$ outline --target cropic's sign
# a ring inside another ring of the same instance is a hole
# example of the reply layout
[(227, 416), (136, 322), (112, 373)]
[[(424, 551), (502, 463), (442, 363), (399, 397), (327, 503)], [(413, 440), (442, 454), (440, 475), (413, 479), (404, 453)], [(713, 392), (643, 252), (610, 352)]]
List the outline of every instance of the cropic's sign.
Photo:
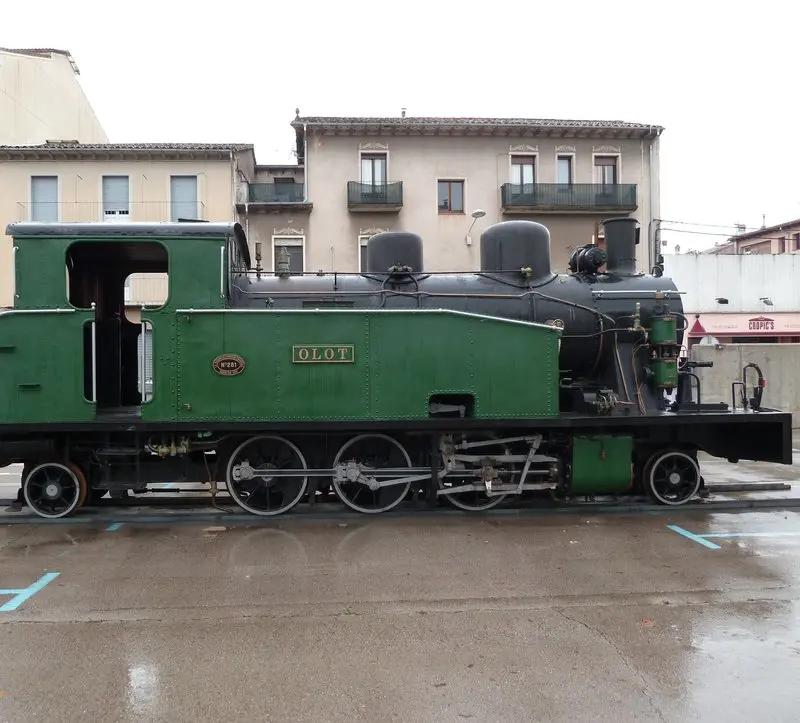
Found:
[(697, 338), (709, 335), (726, 337), (737, 336), (800, 336), (800, 313), (790, 313), (776, 313), (770, 316), (730, 313), (687, 314), (689, 324), (688, 337)]
[(764, 316), (760, 317), (751, 318), (748, 323), (748, 331), (775, 331), (775, 320)]

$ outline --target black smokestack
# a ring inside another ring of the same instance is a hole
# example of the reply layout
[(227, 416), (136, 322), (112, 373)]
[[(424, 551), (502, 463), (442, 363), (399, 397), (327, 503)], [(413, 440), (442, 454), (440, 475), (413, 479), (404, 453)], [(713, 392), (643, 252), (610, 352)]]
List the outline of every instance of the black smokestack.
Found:
[(621, 217), (603, 220), (605, 247), (607, 256), (606, 273), (611, 274), (630, 276), (636, 274), (636, 252), (635, 248), (639, 243), (639, 229), (637, 219), (630, 217)]

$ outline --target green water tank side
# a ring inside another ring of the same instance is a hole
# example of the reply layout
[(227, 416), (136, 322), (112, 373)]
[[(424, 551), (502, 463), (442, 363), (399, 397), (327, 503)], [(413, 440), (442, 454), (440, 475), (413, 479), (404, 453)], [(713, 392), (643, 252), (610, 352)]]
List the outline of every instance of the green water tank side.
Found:
[(570, 490), (576, 494), (607, 494), (623, 492), (629, 489), (632, 483), (632, 462), (633, 438), (628, 436), (593, 435), (574, 437), (572, 443), (572, 476)]

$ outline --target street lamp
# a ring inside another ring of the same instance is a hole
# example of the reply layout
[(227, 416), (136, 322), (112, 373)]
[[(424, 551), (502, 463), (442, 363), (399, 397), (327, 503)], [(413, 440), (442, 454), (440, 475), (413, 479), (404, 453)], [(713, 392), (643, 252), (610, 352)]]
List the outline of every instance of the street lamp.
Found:
[(465, 239), (467, 245), (471, 245), (472, 241), (470, 233), (476, 222), (479, 218), (486, 216), (486, 212), (481, 209), (477, 209), (470, 214), (473, 220), (467, 232)]

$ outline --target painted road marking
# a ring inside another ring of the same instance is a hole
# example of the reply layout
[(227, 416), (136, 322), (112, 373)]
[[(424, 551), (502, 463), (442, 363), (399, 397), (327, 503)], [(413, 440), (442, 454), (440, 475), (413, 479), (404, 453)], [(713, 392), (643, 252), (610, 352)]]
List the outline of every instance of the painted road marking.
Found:
[(763, 537), (768, 538), (773, 537), (796, 536), (800, 536), (800, 531), (776, 531), (772, 532), (767, 531), (763, 532), (744, 532), (722, 533), (712, 533), (701, 535), (705, 538), (724, 538), (747, 537)]
[(667, 528), (672, 530), (685, 537), (711, 549), (721, 549), (721, 547), (715, 543), (706, 540), (703, 536), (697, 535), (688, 531), (683, 528), (676, 525), (667, 525)]
[(116, 522), (111, 524), (106, 528), (106, 531), (113, 532), (118, 531), (123, 525), (124, 524), (120, 522)]
[(0, 596), (13, 596), (11, 600), (0, 606), (0, 613), (5, 612), (11, 612), (15, 610), (34, 595), (39, 592), (61, 574), (56, 572), (53, 572), (45, 574), (34, 583), (26, 588), (18, 589), (0, 589)]
[(800, 536), (800, 530), (790, 531), (737, 532), (717, 533), (696, 534), (676, 525), (667, 525), (667, 528), (672, 530), (677, 533), (711, 549), (721, 549), (721, 546), (711, 541), (711, 539), (757, 538), (765, 538), (796, 537)]

